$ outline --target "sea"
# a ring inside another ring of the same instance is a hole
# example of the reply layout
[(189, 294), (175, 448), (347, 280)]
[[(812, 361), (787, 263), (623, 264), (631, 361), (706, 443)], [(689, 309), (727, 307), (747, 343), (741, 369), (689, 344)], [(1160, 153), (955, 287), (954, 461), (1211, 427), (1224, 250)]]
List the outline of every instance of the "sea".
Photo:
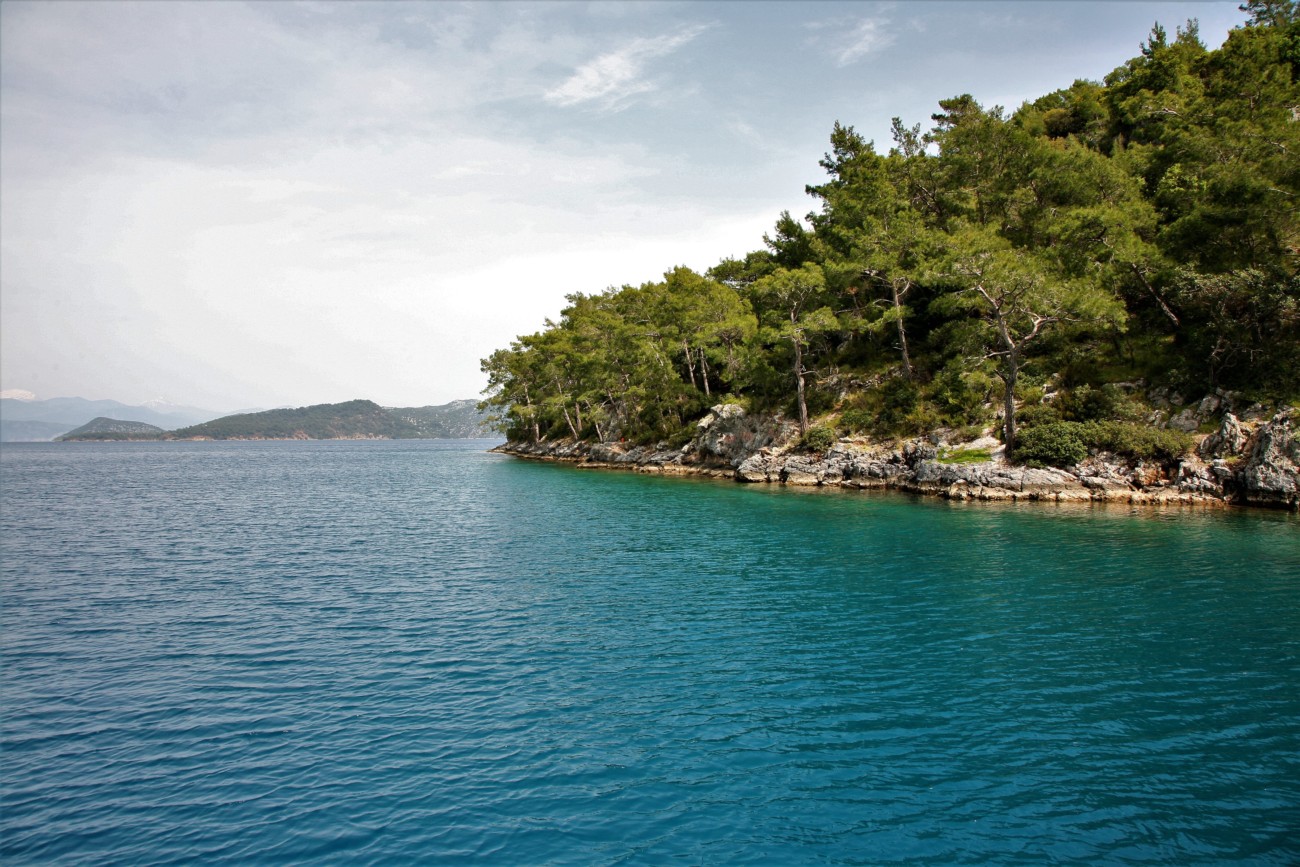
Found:
[(489, 453), (490, 443), (474, 440), (4, 444), (0, 449), (0, 864), (362, 864), (643, 865), (1300, 864), (1300, 522), (1294, 514), (1257, 510), (959, 503), (896, 494), (796, 489), (574, 468)]

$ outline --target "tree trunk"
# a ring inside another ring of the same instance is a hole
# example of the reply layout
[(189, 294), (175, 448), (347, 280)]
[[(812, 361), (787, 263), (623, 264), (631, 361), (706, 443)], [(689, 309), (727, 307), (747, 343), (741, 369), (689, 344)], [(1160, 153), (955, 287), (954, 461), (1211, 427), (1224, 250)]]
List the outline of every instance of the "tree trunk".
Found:
[(800, 431), (801, 435), (806, 434), (809, 426), (807, 409), (806, 404), (804, 370), (802, 362), (802, 356), (803, 350), (802, 341), (797, 338), (793, 340), (795, 359), (794, 369), (796, 380)]
[(1019, 360), (1017, 351), (1013, 348), (1009, 350), (1005, 358), (1003, 378), (1005, 387), (1004, 400), (1004, 441), (1008, 449), (1013, 449), (1016, 435), (1014, 396), (1015, 389), (1018, 379)]
[(575, 440), (579, 439), (578, 429), (576, 428), (568, 410), (567, 404), (561, 403), (562, 411), (567, 424)]
[(540, 441), (540, 432), (536, 414), (533, 409), (527, 385), (524, 385), (524, 392), (525, 402), (531, 422), (534, 445)]
[(907, 380), (911, 381), (913, 376), (908, 349), (902, 312), (901, 295), (895, 282), (891, 281), (891, 288), (893, 296), (893, 303), (897, 319), (897, 325), (900, 343), (904, 373)]
[(697, 387), (695, 377), (695, 367), (694, 360), (689, 343), (684, 340), (683, 345), (684, 355), (687, 365), (691, 384), (693, 389)]
[(708, 377), (708, 370), (706, 357), (703, 348), (698, 349), (701, 369), (701, 377), (703, 384), (706, 397), (711, 397), (711, 394)]

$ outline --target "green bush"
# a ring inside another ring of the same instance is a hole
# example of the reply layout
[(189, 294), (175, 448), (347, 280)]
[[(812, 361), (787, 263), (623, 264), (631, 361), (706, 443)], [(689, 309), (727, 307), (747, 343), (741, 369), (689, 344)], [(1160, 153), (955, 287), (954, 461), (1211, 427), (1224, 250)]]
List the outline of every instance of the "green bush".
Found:
[(933, 399), (942, 413), (955, 423), (968, 424), (983, 422), (988, 416), (986, 403), (999, 387), (994, 377), (984, 370), (967, 368), (964, 364), (950, 363), (935, 378), (932, 388)]
[(1174, 430), (1163, 430), (1136, 423), (1111, 421), (1076, 422), (1056, 421), (1021, 429), (1014, 452), (1017, 458), (1032, 466), (1069, 466), (1083, 460), (1091, 448), (1135, 460), (1152, 460), (1168, 464), (1176, 462), (1190, 450), (1194, 440), (1190, 435)]
[(1031, 466), (1052, 466), (1061, 467), (1072, 466), (1087, 458), (1088, 448), (1079, 435), (1079, 424), (1067, 422), (1053, 422), (1024, 429), (1018, 434), (1013, 454), (1017, 459)]
[(1016, 420), (1018, 425), (1026, 428), (1061, 421), (1060, 413), (1051, 404), (1036, 404), (1021, 408), (1016, 414)]
[(1080, 424), (1080, 437), (1091, 447), (1138, 460), (1153, 460), (1169, 463), (1176, 461), (1189, 451), (1193, 443), (1191, 435), (1176, 430), (1158, 429), (1145, 425), (1126, 422), (1106, 421), (1097, 421)]
[(831, 447), (837, 440), (837, 434), (832, 428), (818, 425), (809, 429), (800, 440), (800, 447), (810, 451), (822, 452)]
[(872, 427), (876, 417), (875, 413), (867, 409), (854, 407), (846, 410), (840, 415), (839, 428), (846, 433), (859, 433), (869, 431)]
[(1083, 385), (1062, 393), (1055, 401), (1055, 406), (1063, 420), (1083, 422), (1115, 420), (1131, 421), (1141, 416), (1141, 408), (1135, 401), (1114, 385), (1108, 384), (1100, 388)]
[(899, 377), (885, 381), (877, 390), (881, 402), (878, 422), (883, 428), (893, 430), (906, 423), (907, 417), (916, 407), (920, 396), (918, 388), (912, 383)]

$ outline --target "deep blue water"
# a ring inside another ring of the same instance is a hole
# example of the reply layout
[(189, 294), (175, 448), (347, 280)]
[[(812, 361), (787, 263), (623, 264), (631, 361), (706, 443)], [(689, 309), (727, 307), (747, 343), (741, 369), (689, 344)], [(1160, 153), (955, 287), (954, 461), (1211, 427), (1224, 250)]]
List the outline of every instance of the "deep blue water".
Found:
[(1282, 513), (956, 504), (891, 495), (806, 491), (580, 470), (486, 454), (482, 442), (8, 444), (1, 449), (0, 862), (7, 864), (315, 863), (680, 864), (1293, 864), (1300, 860), (1300, 521)]

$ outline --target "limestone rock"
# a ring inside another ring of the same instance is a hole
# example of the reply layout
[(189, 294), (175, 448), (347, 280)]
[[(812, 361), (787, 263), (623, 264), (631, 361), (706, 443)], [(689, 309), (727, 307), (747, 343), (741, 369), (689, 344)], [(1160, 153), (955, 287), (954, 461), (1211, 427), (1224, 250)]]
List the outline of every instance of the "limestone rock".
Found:
[(797, 455), (787, 457), (780, 471), (780, 480), (788, 485), (805, 486), (814, 486), (821, 483), (821, 476), (823, 469), (820, 462), (806, 456)]
[(786, 441), (793, 436), (793, 426), (782, 419), (764, 415), (750, 415), (738, 404), (718, 404), (697, 425), (698, 433), (688, 446), (682, 459), (687, 463), (713, 463), (737, 468), (755, 453)]
[(1192, 493), (1213, 496), (1223, 496), (1225, 491), (1223, 483), (1225, 479), (1215, 472), (1215, 468), (1207, 465), (1195, 458), (1182, 461), (1179, 465), (1176, 481), (1179, 492)]
[[(739, 481), (754, 483), (769, 482), (779, 479), (780, 468), (775, 466), (770, 454), (765, 450), (746, 458), (736, 470), (736, 477)], [(774, 470), (776, 474), (774, 479)]]
[(1213, 459), (1239, 455), (1247, 442), (1248, 436), (1237, 417), (1231, 413), (1225, 413), (1222, 418), (1219, 429), (1204, 439), (1196, 451), (1202, 459)]
[(1195, 432), (1201, 424), (1201, 420), (1196, 408), (1188, 407), (1169, 419), (1167, 426), (1172, 429), (1184, 432)]
[(1294, 510), (1300, 507), (1300, 436), (1293, 428), (1294, 411), (1287, 410), (1279, 413), (1256, 431), (1245, 450), (1245, 460), (1238, 476), (1239, 494), (1248, 504), (1285, 507)]

